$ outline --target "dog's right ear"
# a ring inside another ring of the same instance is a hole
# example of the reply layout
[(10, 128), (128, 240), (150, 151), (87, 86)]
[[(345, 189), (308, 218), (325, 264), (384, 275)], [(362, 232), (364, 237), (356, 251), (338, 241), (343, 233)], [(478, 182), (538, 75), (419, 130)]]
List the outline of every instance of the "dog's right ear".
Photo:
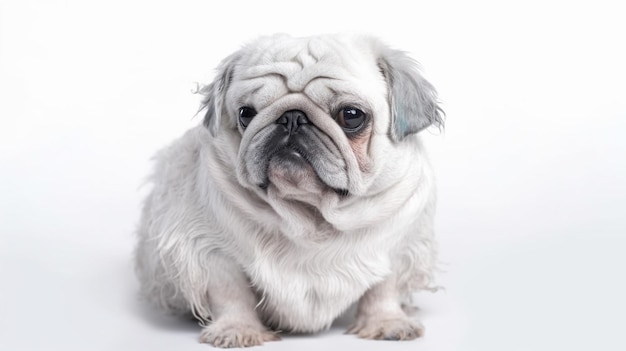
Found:
[(200, 89), (199, 93), (205, 96), (200, 111), (206, 109), (206, 112), (203, 123), (210, 132), (212, 136), (216, 135), (221, 122), (222, 114), (225, 113), (224, 108), (224, 103), (227, 89), (231, 82), (233, 77), (234, 68), (239, 58), (239, 54), (233, 54), (222, 61), (217, 70), (218, 72), (213, 82), (210, 84)]

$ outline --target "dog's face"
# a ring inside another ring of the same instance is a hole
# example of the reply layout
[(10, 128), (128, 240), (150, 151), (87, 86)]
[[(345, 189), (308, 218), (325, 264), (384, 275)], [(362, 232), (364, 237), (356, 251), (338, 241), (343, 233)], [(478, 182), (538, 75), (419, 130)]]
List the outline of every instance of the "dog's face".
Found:
[(218, 78), (205, 89), (207, 113), (204, 121), (214, 137), (223, 139), (222, 145), (236, 150), (239, 159), (233, 160), (239, 184), (271, 197), (293, 199), (315, 204), (327, 198), (340, 199), (348, 195), (364, 195), (387, 162), (410, 162), (409, 155), (399, 146), (414, 134), (434, 123), (441, 124), (440, 110), (437, 105), (435, 89), (418, 74), (413, 62), (400, 52), (391, 50), (373, 38), (358, 36), (325, 36), (309, 38), (294, 38), (286, 36), (271, 36), (253, 42), (222, 62)]

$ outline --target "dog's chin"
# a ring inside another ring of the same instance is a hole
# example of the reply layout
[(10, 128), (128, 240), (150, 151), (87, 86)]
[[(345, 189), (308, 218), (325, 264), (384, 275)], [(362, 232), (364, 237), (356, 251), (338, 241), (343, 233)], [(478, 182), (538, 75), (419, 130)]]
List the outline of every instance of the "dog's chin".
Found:
[(262, 186), (267, 189), (268, 193), (274, 194), (282, 198), (306, 201), (312, 197), (326, 196), (329, 194), (335, 194), (341, 197), (348, 196), (348, 191), (341, 189), (336, 189), (324, 183), (309, 162), (299, 153), (293, 150), (285, 150), (276, 154), (269, 160), (267, 174), (267, 183)]

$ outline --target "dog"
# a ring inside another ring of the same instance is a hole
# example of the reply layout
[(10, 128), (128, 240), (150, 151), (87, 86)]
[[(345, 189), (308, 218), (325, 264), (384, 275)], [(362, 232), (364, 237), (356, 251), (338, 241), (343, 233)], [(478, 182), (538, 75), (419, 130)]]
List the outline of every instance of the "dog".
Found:
[(423, 325), (409, 313), (413, 292), (433, 288), (437, 252), (432, 230), (436, 199), (433, 172), (418, 133), (430, 126), (443, 127), (443, 116), (434, 87), (421, 75), (415, 60), (370, 35), (340, 34), (297, 38), (286, 35), (265, 36), (251, 42), (222, 61), (214, 81), (202, 88), (204, 120), (157, 154), (151, 192), (146, 198), (138, 231), (135, 264), (143, 295), (162, 308), (175, 313), (192, 315), (203, 324), (200, 340), (218, 347), (247, 347), (279, 339), (279, 332), (314, 333), (325, 329), (350, 306), (356, 305), (355, 322), (346, 332), (367, 339), (413, 339), (424, 334)]

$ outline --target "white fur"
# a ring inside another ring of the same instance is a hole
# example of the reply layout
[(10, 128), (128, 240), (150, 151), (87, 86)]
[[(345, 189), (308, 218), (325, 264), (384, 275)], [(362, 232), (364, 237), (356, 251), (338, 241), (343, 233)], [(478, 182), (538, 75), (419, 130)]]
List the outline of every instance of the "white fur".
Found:
[[(414, 133), (399, 141), (392, 140), (389, 89), (376, 61), (387, 49), (374, 39), (345, 37), (293, 38), (281, 36), (264, 38), (247, 46), (224, 63), (223, 71), (235, 71), (222, 84), (222, 92), (214, 86), (213, 97), (215, 126), (198, 125), (158, 154), (153, 178), (154, 188), (146, 200), (141, 222), (136, 257), (137, 271), (144, 295), (166, 309), (178, 313), (192, 313), (207, 324), (200, 340), (222, 347), (255, 345), (277, 338), (266, 326), (285, 331), (314, 332), (325, 329), (352, 304), (360, 300), (358, 321), (350, 331), (362, 337), (409, 339), (423, 334), (421, 325), (407, 316), (401, 308), (416, 290), (431, 287), (436, 254), (433, 238), (433, 220), (435, 199), (433, 175), (418, 136)], [(307, 109), (312, 121), (334, 141), (341, 153), (350, 195), (344, 199), (306, 179), (301, 187), (291, 188), (286, 185), (271, 185), (266, 194), (248, 179), (246, 156), (252, 135), (277, 118), (276, 113), (290, 108)], [(348, 141), (322, 106), (331, 98), (324, 95), (328, 84), (335, 84), (335, 90), (350, 91), (370, 106), (375, 115), (368, 149), (369, 169), (361, 170)], [(237, 124), (237, 108), (244, 103), (264, 106), (246, 132)], [(250, 97), (247, 92), (259, 86), (258, 81), (243, 76), (276, 69), (287, 70), (285, 82), (265, 75), (263, 87)], [(321, 74), (336, 74), (336, 82), (310, 82)], [(330, 53), (331, 61), (320, 58)]]

